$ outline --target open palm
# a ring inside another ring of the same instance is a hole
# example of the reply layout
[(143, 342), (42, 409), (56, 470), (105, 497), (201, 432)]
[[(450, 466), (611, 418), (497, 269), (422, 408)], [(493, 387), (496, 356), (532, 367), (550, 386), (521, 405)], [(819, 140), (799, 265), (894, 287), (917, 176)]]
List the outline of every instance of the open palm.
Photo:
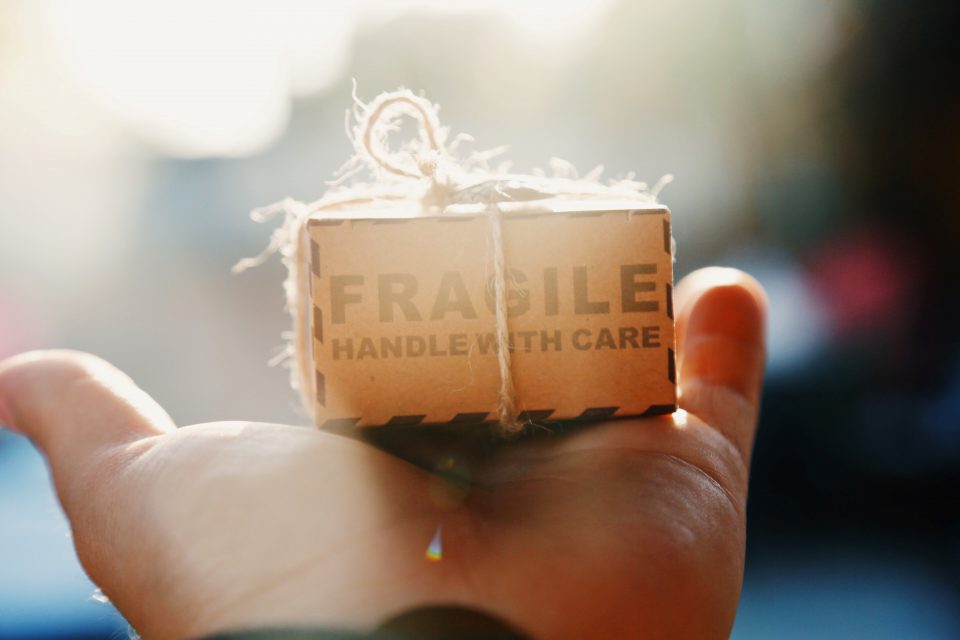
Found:
[[(47, 455), (60, 499), (71, 522), (78, 554), (87, 572), (146, 638), (178, 638), (259, 626), (327, 626), (368, 630), (405, 609), (428, 604), (455, 604), (487, 611), (537, 638), (720, 638), (729, 634), (742, 580), (747, 472), (762, 373), (764, 304), (758, 285), (741, 272), (705, 269), (682, 282), (677, 297), (682, 411), (670, 417), (612, 421), (492, 446), (421, 434), (371, 442), (300, 427), (254, 423), (218, 423), (176, 428), (162, 409), (118, 371), (92, 356), (62, 352), (27, 353), (0, 364), (0, 410)], [(424, 553), (439, 531), (440, 548), (428, 558)]]

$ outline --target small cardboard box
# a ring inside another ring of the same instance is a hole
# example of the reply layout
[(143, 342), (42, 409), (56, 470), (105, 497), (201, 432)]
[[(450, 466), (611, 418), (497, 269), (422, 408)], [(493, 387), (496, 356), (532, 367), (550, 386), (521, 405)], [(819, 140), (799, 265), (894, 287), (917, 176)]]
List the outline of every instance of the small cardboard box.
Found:
[[(495, 345), (495, 322), (491, 284), (491, 219), (477, 210), (430, 216), (384, 212), (340, 212), (306, 221), (303, 241), (309, 243), (310, 312), (307, 321), (312, 343), (315, 419), (319, 427), (467, 423), (494, 421), (500, 380)], [(549, 207), (505, 206), (501, 224), (507, 277), (513, 377), (519, 418), (535, 422), (591, 419), (671, 413), (676, 406), (670, 213), (664, 206), (632, 203), (567, 202)]]

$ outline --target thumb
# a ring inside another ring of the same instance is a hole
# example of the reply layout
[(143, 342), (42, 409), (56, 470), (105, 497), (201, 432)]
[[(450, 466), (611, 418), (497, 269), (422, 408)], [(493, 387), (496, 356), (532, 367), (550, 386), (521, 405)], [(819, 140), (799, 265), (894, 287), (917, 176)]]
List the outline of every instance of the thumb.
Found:
[(679, 365), (680, 406), (703, 419), (726, 436), (740, 451), (745, 461), (749, 461), (759, 408), (760, 389), (764, 371), (765, 353), (765, 327), (767, 303), (763, 289), (755, 279), (736, 269), (709, 268), (696, 271), (683, 280), (677, 287), (677, 334)]
[(62, 500), (98, 461), (102, 452), (176, 428), (171, 419), (156, 402), (134, 384), (130, 378), (105, 361), (85, 353), (66, 351), (37, 351), (19, 355), (0, 362), (0, 422), (31, 439), (47, 457)]

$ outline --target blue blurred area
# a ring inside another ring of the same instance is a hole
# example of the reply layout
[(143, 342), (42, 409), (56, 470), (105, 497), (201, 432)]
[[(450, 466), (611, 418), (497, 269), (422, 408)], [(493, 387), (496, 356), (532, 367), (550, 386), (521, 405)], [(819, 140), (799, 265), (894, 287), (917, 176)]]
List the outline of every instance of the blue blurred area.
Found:
[(43, 460), (26, 439), (0, 429), (0, 465), (3, 480), (0, 484), (0, 513), (4, 516), (0, 526), (0, 639), (20, 640), (47, 638), (118, 638), (126, 636), (127, 624), (112, 606), (92, 599), (96, 589), (79, 566), (71, 541), (69, 528), (54, 495)]
[(771, 638), (786, 640), (817, 638), (832, 640), (850, 639), (899, 640), (906, 638), (945, 640), (956, 638), (960, 632), (960, 620), (950, 581), (931, 577), (932, 572), (898, 549), (864, 551), (858, 544), (848, 548), (813, 550), (801, 547), (795, 554), (779, 554), (754, 563), (747, 578), (732, 638), (736, 640)]
[[(480, 150), (509, 142), (516, 171), (527, 171), (558, 155), (586, 169), (603, 162), (610, 177), (634, 172), (651, 182), (668, 172), (677, 176), (662, 198), (673, 209), (680, 275), (707, 264), (740, 266), (763, 282), (771, 301), (769, 374), (751, 481), (746, 584), (733, 638), (960, 638), (960, 510), (960, 307), (956, 300), (960, 243), (960, 4), (945, 0), (917, 3), (862, 1), (607, 2), (574, 34), (525, 32), (496, 11), (415, 9), (349, 22), (346, 1), (307, 28), (307, 51), (343, 39), (342, 56), (312, 54), (339, 64), (309, 90), (284, 85), (259, 62), (274, 51), (241, 29), (263, 17), (239, 2), (217, 31), (236, 29), (242, 83), (220, 86), (212, 72), (213, 95), (175, 130), (163, 111), (134, 109), (164, 101), (103, 91), (110, 77), (99, 73), (80, 36), (111, 43), (111, 30), (97, 31), (58, 4), (0, 2), (0, 357), (36, 347), (64, 346), (96, 352), (125, 370), (182, 424), (232, 418), (304, 423), (284, 373), (265, 368), (287, 327), (277, 263), (232, 277), (231, 264), (262, 249), (268, 230), (245, 220), (246, 211), (287, 196), (313, 200), (350, 151), (342, 130), (353, 75), (364, 98), (403, 83), (443, 105), (443, 122), (475, 136)], [(126, 637), (126, 623), (99, 601), (77, 562), (41, 460), (23, 439), (0, 431), (0, 638)], [(208, 45), (202, 23), (192, 21), (199, 49)], [(218, 129), (217, 114), (241, 118)], [(330, 39), (313, 37), (322, 23)]]

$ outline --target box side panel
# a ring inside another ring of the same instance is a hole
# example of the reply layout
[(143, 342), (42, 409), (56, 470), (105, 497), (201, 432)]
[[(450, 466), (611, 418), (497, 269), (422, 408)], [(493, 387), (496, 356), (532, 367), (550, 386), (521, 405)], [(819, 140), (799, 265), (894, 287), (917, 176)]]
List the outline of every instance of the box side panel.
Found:
[(673, 411), (676, 402), (672, 294), (672, 253), (668, 211), (633, 216), (624, 212), (554, 215), (537, 218), (510, 218), (503, 223), (507, 264), (530, 276), (529, 305), (539, 313), (525, 313), (510, 319), (514, 337), (513, 372), (521, 408), (552, 419), (588, 419)]
[[(490, 219), (480, 216), (402, 220), (311, 221), (308, 229), (312, 242), (313, 342), (317, 379), (317, 424), (364, 425), (474, 422), (495, 416), (498, 375), (491, 282)], [(519, 405), (529, 419), (581, 419), (668, 412), (675, 406), (672, 264), (668, 211), (662, 209), (631, 213), (623, 211), (530, 214), (510, 214), (503, 222), (514, 377)]]

